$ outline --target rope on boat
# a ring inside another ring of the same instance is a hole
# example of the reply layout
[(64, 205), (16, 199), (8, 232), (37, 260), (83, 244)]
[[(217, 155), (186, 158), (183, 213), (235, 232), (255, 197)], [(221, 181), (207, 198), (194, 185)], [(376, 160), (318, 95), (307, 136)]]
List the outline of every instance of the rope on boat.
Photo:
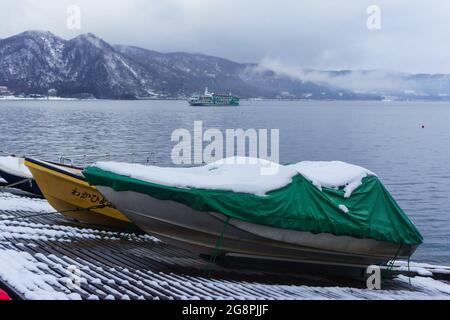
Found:
[[(385, 276), (382, 278), (389, 278), (391, 277), (393, 273), (392, 271), (394, 267), (395, 262), (396, 262), (401, 250), (403, 246), (401, 243), (394, 257), (388, 263), (388, 267), (385, 272)], [(409, 260), (409, 257), (408, 258)]]
[(227, 216), (227, 219), (224, 225), (224, 227), (219, 238), (218, 239), (216, 243), (214, 251), (210, 258), (207, 266), (205, 270), (206, 273), (208, 278), (211, 278), (216, 261), (219, 254), (222, 243), (224, 236), (229, 224), (229, 222), (231, 218)]
[(409, 255), (408, 258), (408, 275), (409, 283), (410, 287), (412, 285), (411, 283), (411, 279), (410, 264), (410, 259), (411, 255)]
[(16, 217), (4, 218), (0, 219), (0, 221), (7, 221), (20, 219), (24, 219), (28, 218), (45, 216), (49, 215), (60, 214), (76, 212), (82, 211), (89, 210), (101, 209), (106, 207), (106, 205), (97, 205), (99, 206), (94, 206), (86, 208), (78, 208), (70, 210), (60, 211), (49, 212), (37, 214), (28, 215), (24, 216)]
[(25, 183), (28, 182), (30, 182), (30, 186), (31, 184), (33, 179), (31, 178), (26, 178), (26, 179), (10, 184), (2, 186), (0, 186), (0, 190), (3, 189), (11, 188)]
[[(387, 274), (386, 277), (390, 277), (393, 273), (392, 271), (395, 263), (403, 246), (403, 244), (400, 244), (400, 246), (396, 254), (392, 260), (388, 263), (388, 267), (386, 270)], [(409, 285), (411, 286), (411, 274), (410, 265), (411, 251), (408, 256), (407, 262), (408, 274)]]

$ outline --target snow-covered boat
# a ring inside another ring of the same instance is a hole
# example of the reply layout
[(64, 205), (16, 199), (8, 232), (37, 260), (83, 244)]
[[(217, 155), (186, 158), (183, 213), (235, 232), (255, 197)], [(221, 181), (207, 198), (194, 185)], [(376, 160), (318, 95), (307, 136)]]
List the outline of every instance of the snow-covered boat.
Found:
[(53, 208), (68, 218), (87, 223), (107, 226), (109, 227), (132, 228), (130, 221), (104, 198), (95, 187), (90, 186), (85, 179), (82, 173), (83, 169), (29, 158), (26, 158), (24, 162), (32, 174), (43, 194)]
[(21, 157), (9, 156), (4, 157), (0, 157), (0, 177), (5, 180), (7, 185), (10, 185), (14, 188), (36, 195), (42, 196), (42, 193), (28, 168), (24, 164), (25, 159)]
[[(422, 236), (392, 198), (375, 174), (363, 168), (341, 162), (302, 162), (293, 165), (283, 166), (257, 159), (231, 158), (202, 167), (192, 168), (164, 168), (112, 162), (100, 162), (86, 168), (83, 173), (90, 184), (94, 186), (123, 213), (139, 227), (165, 241), (200, 254), (211, 255), (217, 254), (251, 257), (325, 265), (361, 267), (374, 264), (381, 264), (398, 257), (410, 257), (422, 240)], [(277, 168), (276, 172), (267, 171), (268, 168)]]

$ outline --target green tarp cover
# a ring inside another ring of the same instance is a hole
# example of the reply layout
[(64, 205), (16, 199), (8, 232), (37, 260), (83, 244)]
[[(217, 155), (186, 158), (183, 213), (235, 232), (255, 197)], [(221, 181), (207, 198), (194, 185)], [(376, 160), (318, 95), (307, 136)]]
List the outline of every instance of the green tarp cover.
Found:
[[(170, 200), (182, 203), (196, 210), (218, 212), (230, 217), (257, 224), (314, 233), (330, 233), (336, 235), (345, 235), (360, 238), (367, 238), (408, 245), (417, 245), (422, 243), (423, 239), (419, 232), (376, 176), (368, 176), (363, 179), (363, 183), (352, 194), (350, 198), (345, 198), (343, 189), (318, 188), (300, 174), (294, 176), (291, 183), (280, 189), (269, 192), (266, 196), (258, 196), (246, 193), (206, 189), (179, 188), (156, 184), (120, 175), (94, 167), (87, 167), (83, 173), (91, 185), (112, 187), (115, 191), (133, 191), (145, 194), (161, 200)], [(343, 205), (349, 210), (346, 214), (339, 206)]]

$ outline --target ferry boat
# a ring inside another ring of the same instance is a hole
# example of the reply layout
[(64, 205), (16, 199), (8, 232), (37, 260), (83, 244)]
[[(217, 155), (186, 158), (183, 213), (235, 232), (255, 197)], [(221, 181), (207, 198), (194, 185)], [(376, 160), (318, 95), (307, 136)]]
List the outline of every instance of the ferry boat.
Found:
[(187, 100), (191, 106), (239, 106), (239, 97), (228, 94), (217, 94), (208, 92), (208, 88), (206, 88), (203, 95), (198, 94), (194, 94)]

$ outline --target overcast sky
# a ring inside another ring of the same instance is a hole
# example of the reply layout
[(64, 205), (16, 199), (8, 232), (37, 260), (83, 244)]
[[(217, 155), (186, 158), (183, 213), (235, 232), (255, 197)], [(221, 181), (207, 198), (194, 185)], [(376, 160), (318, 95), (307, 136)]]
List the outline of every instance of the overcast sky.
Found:
[[(291, 67), (322, 69), (378, 69), (411, 72), (450, 73), (450, 1), (442, 0), (293, 0), (94, 0), (0, 0), (0, 39), (30, 29), (48, 30), (67, 39), (82, 33), (91, 32), (114, 44), (129, 44), (165, 52), (176, 51), (199, 52), (219, 56), (241, 62), (275, 61), (279, 64)], [(81, 10), (81, 30), (69, 30), (66, 25), (67, 19), (67, 7), (72, 4), (78, 5)], [(381, 30), (368, 30), (366, 23), (369, 16), (366, 12), (369, 5), (378, 5), (381, 10)]]

